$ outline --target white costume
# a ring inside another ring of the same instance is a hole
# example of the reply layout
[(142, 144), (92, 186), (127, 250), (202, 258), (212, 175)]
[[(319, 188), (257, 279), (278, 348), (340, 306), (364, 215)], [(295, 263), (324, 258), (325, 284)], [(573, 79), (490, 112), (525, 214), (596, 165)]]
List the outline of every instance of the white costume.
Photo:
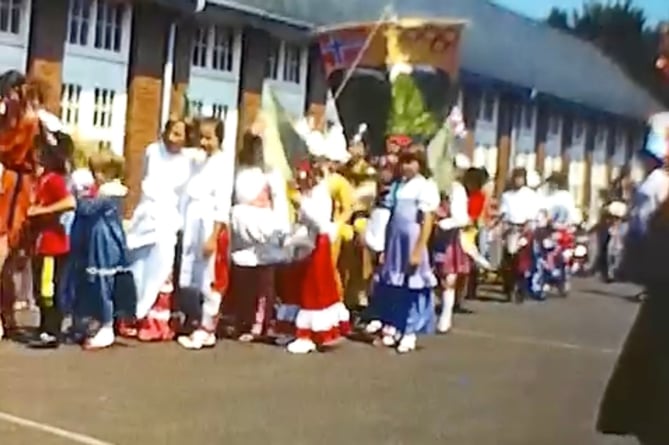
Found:
[(170, 153), (161, 141), (147, 146), (145, 160), (145, 175), (142, 185), (142, 195), (127, 228), (127, 239), (131, 262), (131, 268), (135, 281), (138, 297), (136, 316), (138, 320), (147, 317), (161, 290), (170, 277), (173, 267), (177, 233), (183, 226), (182, 202), (183, 192), (191, 173), (193, 158), (185, 151)]
[(211, 288), (215, 278), (214, 273), (215, 255), (203, 257), (203, 247), (214, 233), (215, 223), (228, 225), (229, 221), (232, 195), (232, 179), (233, 160), (223, 152), (217, 152), (202, 162), (194, 165), (193, 174), (186, 187), (184, 195), (184, 216), (183, 249), (179, 286), (198, 289), (204, 297), (201, 328), (210, 332), (214, 332), (222, 295)]
[(234, 185), (234, 197), (231, 215), (231, 254), (232, 262), (238, 266), (249, 267), (279, 263), (285, 258), (282, 239), (290, 230), (289, 206), (284, 178), (277, 171), (265, 171), (260, 167), (243, 167), (236, 173)]
[(509, 190), (504, 192), (501, 197), (500, 208), (500, 212), (504, 221), (516, 225), (521, 225), (534, 220), (538, 214), (537, 205), (537, 197), (536, 192), (527, 186), (524, 186), (516, 190)]

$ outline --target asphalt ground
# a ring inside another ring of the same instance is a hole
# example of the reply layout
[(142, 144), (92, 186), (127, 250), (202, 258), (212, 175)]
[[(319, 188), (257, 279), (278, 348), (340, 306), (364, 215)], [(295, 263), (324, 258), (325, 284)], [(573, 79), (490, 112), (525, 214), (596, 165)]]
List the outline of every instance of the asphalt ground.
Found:
[(527, 445), (627, 445), (636, 441), (598, 436), (593, 428), (598, 402), (621, 344), (638, 307), (627, 299), (635, 290), (619, 286), (607, 286), (589, 280), (577, 282), (569, 298), (517, 306), (493, 300), (469, 302), (474, 314), (456, 317), (454, 330), (450, 335), (421, 338), (418, 352), (400, 356), (392, 351), (349, 340), (330, 352), (295, 357), (274, 346), (221, 341), (214, 350), (186, 352), (176, 344), (138, 344), (130, 341), (101, 352), (85, 352), (74, 346), (53, 351), (32, 351), (17, 343), (3, 342), (0, 346), (0, 445), (40, 444), (141, 445), (185, 444), (192, 445), (246, 444), (298, 445), (387, 444)]

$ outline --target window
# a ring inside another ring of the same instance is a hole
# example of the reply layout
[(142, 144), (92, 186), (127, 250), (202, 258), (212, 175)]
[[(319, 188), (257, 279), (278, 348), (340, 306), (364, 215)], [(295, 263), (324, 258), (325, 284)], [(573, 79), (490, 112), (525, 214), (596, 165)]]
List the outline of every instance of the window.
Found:
[(198, 117), (202, 116), (203, 106), (203, 101), (193, 100), (189, 101), (189, 105), (188, 108), (189, 112), (188, 113), (190, 117)]
[(616, 132), (616, 141), (615, 143), (616, 147), (625, 147), (627, 144), (628, 137), (627, 136), (627, 132), (623, 129), (618, 129)]
[(213, 104), (212, 107), (212, 117), (213, 117), (219, 120), (224, 120), (226, 116), (228, 107), (224, 105), (218, 104)]
[(515, 105), (513, 111), (513, 124), (514, 128), (520, 128), (522, 122), (523, 108), (525, 108), (521, 105)]
[(554, 135), (559, 135), (560, 131), (561, 121), (560, 117), (556, 114), (551, 114), (549, 118), (548, 125), (548, 130), (549, 134)]
[(0, 32), (16, 35), (20, 34), (21, 28), (22, 15), (24, 4), (24, 0), (0, 0)]
[(583, 121), (579, 120), (575, 120), (573, 126), (573, 134), (572, 134), (574, 141), (582, 141), (584, 134), (585, 130)]
[(269, 79), (278, 80), (278, 70), (280, 55), (280, 50), (281, 46), (279, 41), (273, 39), (270, 44), (268, 58), (265, 65), (265, 78)]
[(483, 121), (490, 122), (494, 122), (495, 102), (495, 97), (492, 93), (486, 92), (482, 94), (481, 101), (481, 108), (479, 114), (479, 119)]
[(70, 0), (68, 20), (68, 44), (91, 47), (102, 51), (121, 52), (122, 46), (126, 7), (123, 3), (113, 0)]
[(229, 28), (218, 26), (202, 27), (197, 29), (194, 37), (191, 62), (194, 67), (209, 69), (216, 71), (231, 72), (234, 66), (234, 41), (235, 33)]
[(79, 109), (82, 87), (78, 85), (68, 84), (62, 84), (61, 103), (61, 119), (65, 125), (76, 126), (79, 122)]
[(606, 143), (606, 140), (608, 135), (608, 131), (606, 127), (604, 126), (599, 126), (597, 127), (596, 138), (596, 144), (600, 145)]
[(523, 114), (523, 128), (527, 130), (531, 130), (533, 128), (534, 124), (534, 108), (532, 105), (528, 105), (524, 107)]
[(94, 88), (94, 95), (93, 125), (95, 128), (106, 129), (111, 128), (112, 124), (113, 103), (115, 95), (115, 91), (101, 88)]
[(193, 45), (192, 56), (192, 65), (198, 67), (206, 67), (207, 63), (208, 47), (208, 30), (205, 28), (198, 28), (195, 32)]
[(283, 80), (287, 82), (299, 84), (301, 81), (302, 51), (300, 47), (294, 45), (284, 44), (284, 57), (283, 76)]

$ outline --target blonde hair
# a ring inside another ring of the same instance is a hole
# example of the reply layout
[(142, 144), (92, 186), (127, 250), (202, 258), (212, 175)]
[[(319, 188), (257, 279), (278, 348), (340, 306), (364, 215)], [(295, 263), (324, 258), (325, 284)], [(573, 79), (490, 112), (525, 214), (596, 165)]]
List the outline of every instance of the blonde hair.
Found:
[(103, 174), (107, 180), (112, 180), (119, 179), (123, 176), (125, 163), (123, 158), (108, 150), (103, 149), (90, 155), (88, 162), (89, 168), (92, 172), (98, 172)]

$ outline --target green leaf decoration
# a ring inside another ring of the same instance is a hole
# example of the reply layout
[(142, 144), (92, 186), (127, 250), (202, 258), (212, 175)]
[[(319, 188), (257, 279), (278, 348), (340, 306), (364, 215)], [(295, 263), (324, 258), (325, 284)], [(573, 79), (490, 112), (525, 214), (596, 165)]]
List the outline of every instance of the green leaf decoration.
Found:
[(410, 74), (401, 74), (392, 82), (391, 91), (391, 107), (388, 119), (387, 130), (388, 134), (393, 135), (401, 134), (428, 140), (437, 133), (439, 129), (439, 125), (434, 115), (430, 113), (425, 105), (422, 94)]

